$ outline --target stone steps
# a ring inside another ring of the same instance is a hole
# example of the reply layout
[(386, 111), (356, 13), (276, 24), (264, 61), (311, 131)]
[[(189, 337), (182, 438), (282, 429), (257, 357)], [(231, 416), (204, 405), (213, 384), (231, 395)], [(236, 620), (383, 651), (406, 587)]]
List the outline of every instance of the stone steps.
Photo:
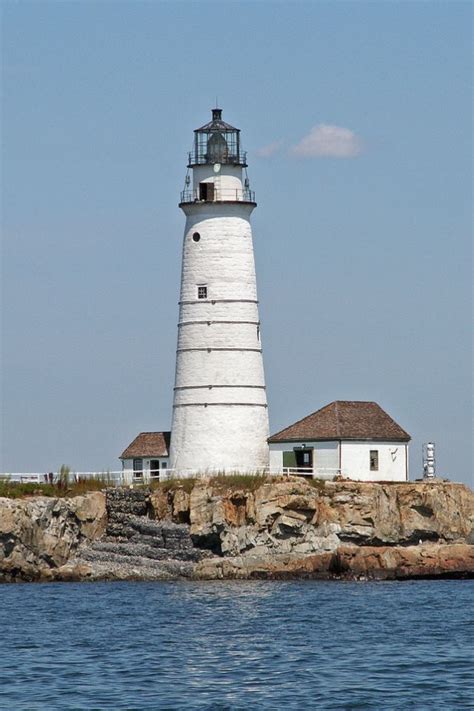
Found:
[(109, 560), (105, 557), (95, 558), (91, 556), (86, 558), (77, 558), (75, 563), (88, 563), (91, 567), (88, 579), (105, 580), (103, 579), (122, 580), (173, 580), (180, 577), (191, 577), (195, 564), (190, 562), (170, 560), (164, 561), (153, 561), (144, 557), (112, 556)]
[(200, 551), (190, 548), (186, 549), (170, 550), (170, 548), (159, 546), (154, 543), (140, 541), (134, 542), (120, 542), (109, 540), (95, 542), (83, 552), (82, 557), (92, 556), (97, 559), (104, 557), (108, 560), (112, 556), (122, 556), (144, 558), (157, 561), (173, 559), (175, 560), (192, 561), (200, 560), (202, 556)]
[(166, 579), (171, 576), (182, 575), (186, 576), (191, 575), (194, 564), (207, 555), (195, 547), (191, 539), (188, 526), (167, 521), (157, 521), (150, 518), (149, 494), (146, 490), (111, 489), (106, 492), (106, 503), (108, 519), (105, 537), (86, 546), (78, 552), (78, 560), (91, 564), (94, 570), (106, 575), (108, 571), (119, 571), (119, 575), (152, 579)]
[(118, 489), (107, 489), (106, 494), (106, 505), (108, 518), (110, 522), (123, 520), (124, 517), (129, 516), (147, 517), (149, 512), (149, 494), (146, 490)]
[(154, 559), (142, 554), (138, 550), (134, 552), (130, 551), (112, 551), (96, 549), (95, 547), (89, 547), (81, 551), (79, 557), (82, 561), (93, 562), (109, 562), (118, 565), (124, 564), (137, 566), (156, 567), (160, 567), (165, 563), (179, 563), (188, 564), (192, 567), (195, 561), (183, 560), (167, 557), (166, 556), (162, 559)]

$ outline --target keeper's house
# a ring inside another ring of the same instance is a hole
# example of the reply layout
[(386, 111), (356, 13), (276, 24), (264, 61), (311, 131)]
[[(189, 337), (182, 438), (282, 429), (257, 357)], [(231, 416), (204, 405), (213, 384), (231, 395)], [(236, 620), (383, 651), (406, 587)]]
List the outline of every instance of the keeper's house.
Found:
[(270, 437), (268, 441), (270, 450), (270, 470), (324, 478), (331, 478), (339, 474), (350, 479), (366, 481), (408, 481), (408, 443), (411, 438), (376, 402), (348, 401), (335, 401)]
[(129, 481), (153, 478), (159, 479), (161, 475), (165, 476), (169, 463), (170, 432), (144, 432), (139, 434), (123, 452), (120, 457), (122, 464), (124, 479)]

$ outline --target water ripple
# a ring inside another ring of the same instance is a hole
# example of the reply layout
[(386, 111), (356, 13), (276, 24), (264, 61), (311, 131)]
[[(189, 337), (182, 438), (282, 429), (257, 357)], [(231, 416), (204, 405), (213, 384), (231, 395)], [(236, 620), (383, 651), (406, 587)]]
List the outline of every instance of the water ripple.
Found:
[(247, 711), (255, 709), (391, 710), (474, 709), (471, 632), (473, 581), (428, 581), (397, 583), (254, 582), (184, 583), (123, 583), (22, 585), (0, 586), (0, 709), (7, 711), (134, 711), (195, 709), (205, 711)]

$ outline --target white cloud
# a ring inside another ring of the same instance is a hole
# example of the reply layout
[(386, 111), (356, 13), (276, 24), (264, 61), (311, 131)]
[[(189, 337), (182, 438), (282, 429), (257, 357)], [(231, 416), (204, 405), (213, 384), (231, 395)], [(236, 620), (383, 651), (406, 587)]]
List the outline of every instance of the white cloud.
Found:
[(270, 157), (277, 153), (281, 147), (284, 141), (278, 140), (261, 148), (256, 151), (256, 155), (259, 157), (266, 158)]
[(312, 128), (308, 134), (302, 138), (300, 142), (291, 149), (291, 153), (296, 156), (305, 157), (325, 157), (348, 158), (354, 157), (360, 154), (361, 150), (361, 144), (360, 140), (354, 132), (346, 128), (333, 125), (323, 124), (318, 124)]

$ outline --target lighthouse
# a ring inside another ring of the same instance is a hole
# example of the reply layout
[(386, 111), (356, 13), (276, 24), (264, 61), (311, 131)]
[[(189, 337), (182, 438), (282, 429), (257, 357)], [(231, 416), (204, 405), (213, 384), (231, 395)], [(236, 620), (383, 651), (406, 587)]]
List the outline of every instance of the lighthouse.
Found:
[(187, 217), (184, 232), (170, 457), (170, 466), (177, 474), (186, 475), (196, 472), (255, 472), (268, 467), (268, 413), (264, 375), (253, 244), (250, 216), (256, 206), (255, 197), (249, 186), (246, 157), (241, 145), (240, 130), (222, 120), (222, 109), (214, 108), (210, 122), (195, 130), (193, 149), (189, 155), (187, 175), (179, 206)]

